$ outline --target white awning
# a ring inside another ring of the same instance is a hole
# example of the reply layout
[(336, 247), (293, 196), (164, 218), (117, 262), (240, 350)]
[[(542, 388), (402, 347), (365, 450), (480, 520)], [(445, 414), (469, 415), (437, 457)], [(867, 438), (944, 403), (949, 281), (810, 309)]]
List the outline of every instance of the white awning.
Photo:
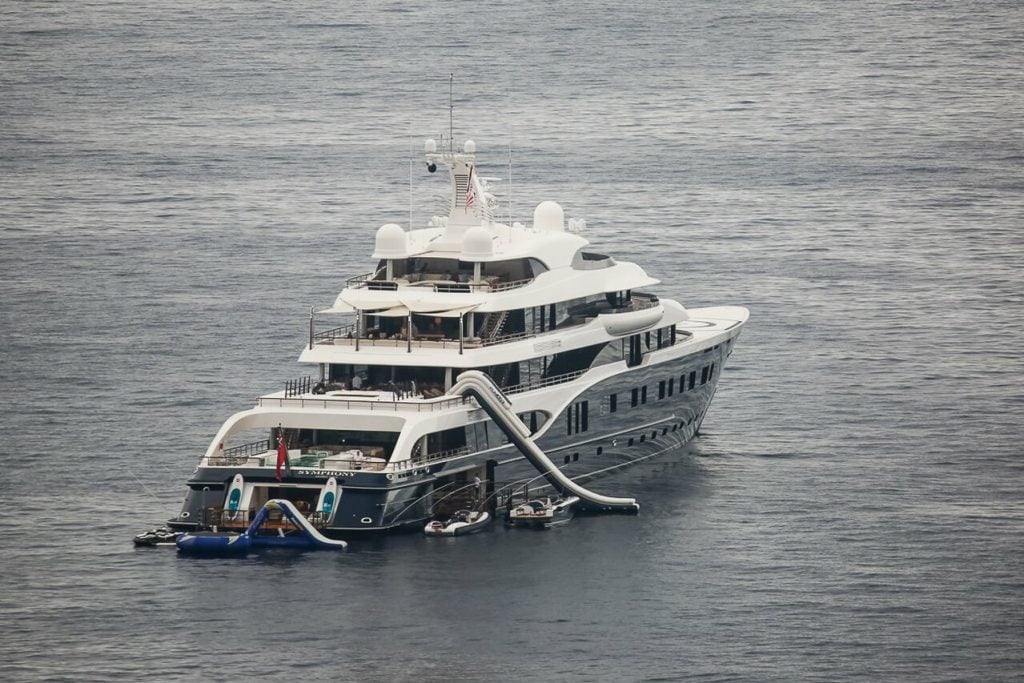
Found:
[(446, 310), (423, 313), (416, 313), (419, 315), (432, 316), (436, 317), (457, 318), (476, 309), (479, 305), (474, 305), (465, 307)]
[(352, 313), (356, 311), (354, 307), (342, 300), (341, 296), (339, 295), (334, 303), (331, 307), (317, 311), (317, 313), (328, 314)]
[(375, 311), (365, 311), (366, 315), (385, 317), (406, 317), (411, 313), (415, 316), (457, 318), (477, 308), (478, 304), (475, 305), (444, 310), (433, 310), (427, 311), (411, 310), (407, 307), (401, 306)]
[(356, 312), (354, 308), (343, 303), (341, 306), (336, 305), (330, 308), (322, 309), (315, 312), (318, 314), (348, 314)]
[(396, 306), (396, 307), (374, 311), (365, 311), (366, 315), (385, 317), (407, 317), (410, 312), (408, 308), (404, 306)]
[(400, 305), (403, 303), (398, 297), (395, 290), (371, 290), (364, 288), (357, 289), (345, 289), (339, 296), (339, 301), (360, 310), (367, 310), (388, 308)]
[(484, 301), (485, 297), (479, 294), (465, 293), (460, 294), (407, 292), (399, 291), (400, 302), (415, 313), (430, 313), (478, 306)]

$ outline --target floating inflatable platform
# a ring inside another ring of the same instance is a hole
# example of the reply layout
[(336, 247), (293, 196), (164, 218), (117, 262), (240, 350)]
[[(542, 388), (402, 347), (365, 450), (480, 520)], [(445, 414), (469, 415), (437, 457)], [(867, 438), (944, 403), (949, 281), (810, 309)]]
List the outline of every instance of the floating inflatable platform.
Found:
[[(183, 553), (214, 555), (242, 555), (252, 549), (273, 547), (309, 550), (341, 550), (347, 547), (347, 542), (324, 537), (289, 500), (274, 499), (267, 502), (256, 515), (247, 530), (241, 533), (209, 531), (184, 533), (177, 537), (176, 544), (179, 551)], [(287, 520), (292, 528), (287, 530), (282, 526), (267, 528), (271, 518), (271, 512), (280, 511), (280, 521)]]

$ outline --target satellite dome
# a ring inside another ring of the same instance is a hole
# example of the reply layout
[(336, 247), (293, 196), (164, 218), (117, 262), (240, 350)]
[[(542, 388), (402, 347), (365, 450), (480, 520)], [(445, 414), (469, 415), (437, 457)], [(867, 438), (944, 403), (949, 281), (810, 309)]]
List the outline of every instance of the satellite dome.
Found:
[(400, 226), (396, 224), (385, 224), (378, 229), (375, 240), (375, 252), (373, 256), (377, 258), (393, 259), (406, 257), (406, 234)]
[(466, 231), (463, 240), (462, 258), (465, 260), (475, 260), (487, 258), (493, 256), (493, 241), (490, 232), (485, 228), (481, 226), (475, 226)]
[(476, 143), (472, 140), (466, 140), (464, 144), (464, 149), (465, 153), (470, 154), (474, 154), (476, 151)]
[(564, 212), (561, 206), (557, 203), (553, 201), (543, 201), (534, 209), (533, 227), (538, 230), (545, 231), (564, 231)]

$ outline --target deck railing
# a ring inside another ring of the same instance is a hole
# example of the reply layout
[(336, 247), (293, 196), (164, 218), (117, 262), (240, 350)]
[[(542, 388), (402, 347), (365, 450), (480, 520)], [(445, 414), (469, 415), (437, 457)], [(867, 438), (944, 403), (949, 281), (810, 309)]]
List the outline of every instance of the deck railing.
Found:
[(583, 369), (543, 379), (533, 382), (522, 383), (501, 389), (506, 394), (515, 394), (570, 382), (580, 377), (586, 373), (588, 369)]
[[(358, 336), (359, 345), (380, 348), (394, 348), (405, 349), (410, 348), (435, 349), (460, 348), (459, 339), (446, 338), (414, 338), (411, 342), (405, 338), (391, 337), (375, 338), (368, 336), (365, 330), (359, 336), (355, 324), (350, 324), (314, 333), (312, 337), (314, 344), (343, 345), (352, 346), (356, 344)], [(558, 328), (559, 332), (589, 320), (598, 315), (611, 315), (629, 313), (653, 308), (661, 304), (657, 297), (640, 297), (635, 295), (628, 305), (617, 307), (605, 307), (585, 312), (580, 320), (572, 325), (563, 325)], [(492, 338), (474, 337), (467, 337), (462, 340), (461, 348), (478, 348), (526, 340), (539, 337), (548, 333), (525, 332), (516, 332)]]
[[(397, 412), (401, 411), (428, 412), (449, 410), (460, 406), (467, 400), (463, 397), (407, 400), (397, 400), (355, 399), (347, 397), (319, 396), (302, 396), (298, 397), (282, 396), (265, 396), (258, 399), (260, 407), (287, 407), (337, 409), (367, 409), (371, 411)], [(586, 368), (531, 382), (526, 382), (501, 388), (505, 394), (515, 394), (561, 384), (573, 381), (586, 373)], [(267, 444), (269, 450), (269, 442), (256, 442)]]
[(457, 407), (463, 403), (463, 398), (424, 400), (390, 400), (358, 399), (324, 396), (283, 397), (263, 396), (258, 399), (259, 407), (286, 407), (335, 409), (356, 409), (387, 412), (397, 412), (401, 411), (424, 412), (443, 411)]
[(413, 457), (410, 461), (413, 466), (419, 466), (430, 463), (449, 459), (470, 453), (471, 449), (466, 446), (444, 451), (435, 452)]
[(367, 273), (348, 278), (345, 284), (346, 288), (394, 291), (400, 288), (430, 289), (435, 292), (452, 293), (465, 293), (482, 291), (487, 292), (501, 292), (525, 286), (532, 282), (534, 277), (511, 281), (504, 281), (464, 282), (452, 280), (421, 280), (414, 282), (396, 279), (392, 280), (384, 280), (372, 279), (377, 273)]
[[(392, 348), (399, 348), (404, 350), (410, 346), (414, 348), (459, 348), (459, 340), (447, 338), (423, 339), (414, 338), (411, 342), (407, 339), (395, 337), (389, 338), (374, 338), (366, 337), (364, 332), (364, 336), (359, 339), (359, 347)], [(352, 337), (344, 335), (315, 339), (314, 343), (341, 346), (354, 346), (356, 342), (354, 332)], [(479, 340), (466, 339), (463, 346), (467, 348), (480, 345)]]
[(286, 381), (285, 393), (285, 397), (299, 396), (304, 394), (308, 394), (312, 389), (312, 378), (308, 376), (306, 377)]
[(241, 465), (246, 463), (249, 457), (263, 454), (271, 450), (271, 443), (269, 439), (265, 439), (225, 449), (214, 455), (209, 458), (209, 464), (213, 466), (218, 466)]
[(352, 339), (355, 335), (356, 331), (356, 324), (350, 324), (314, 333), (313, 337), (314, 343), (327, 340), (334, 340), (340, 338)]

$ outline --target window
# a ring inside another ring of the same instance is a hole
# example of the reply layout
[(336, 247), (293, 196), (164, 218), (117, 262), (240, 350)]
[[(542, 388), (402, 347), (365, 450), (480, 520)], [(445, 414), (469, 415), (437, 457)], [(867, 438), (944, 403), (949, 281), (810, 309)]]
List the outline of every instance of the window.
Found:
[(617, 394), (614, 393), (609, 396), (609, 412), (617, 412)]
[(566, 464), (566, 465), (570, 463), (570, 457), (569, 455), (565, 455), (564, 458), (564, 464)]
[(596, 454), (599, 455), (603, 454), (603, 447), (599, 446), (598, 448), (597, 446)]
[(696, 371), (691, 371), (689, 375), (689, 389), (691, 390), (695, 388), (696, 382)]
[(574, 461), (574, 462), (579, 460), (579, 453), (577, 452), (578, 453), (573, 453), (572, 457), (572, 461)]
[(686, 376), (684, 372), (679, 378), (679, 392), (682, 393), (686, 390)]
[(674, 387), (674, 382), (675, 378), (673, 377), (668, 380), (668, 396), (672, 396), (673, 395)]
[(710, 367), (709, 374), (709, 378), (713, 378), (714, 374), (715, 367), (715, 363), (712, 363)]
[(567, 435), (571, 435), (583, 431), (587, 431), (589, 427), (589, 401), (581, 401), (569, 406), (566, 413)]
[(634, 438), (630, 437), (628, 441), (628, 446), (633, 446), (634, 444)]
[(641, 388), (641, 403), (646, 404), (647, 400), (647, 387), (646, 385), (642, 387)]
[(708, 373), (709, 367), (705, 366), (702, 370), (701, 375), (701, 386), (707, 383), (708, 377)]
[(664, 399), (666, 395), (666, 381), (662, 379), (659, 383), (658, 396), (659, 400)]
[(631, 406), (636, 407), (639, 402), (639, 389), (634, 387), (631, 391)]
[(646, 439), (646, 435), (641, 435), (639, 438), (640, 442), (643, 443), (644, 443)]
[(657, 430), (653, 430), (651, 434), (651, 440), (655, 440), (657, 437)]
[(638, 365), (642, 360), (642, 352), (641, 339), (639, 334), (629, 336), (629, 352), (627, 360), (627, 366), (632, 367)]
[(581, 348), (557, 353), (550, 357), (550, 361), (544, 371), (544, 377), (548, 378), (589, 369), (594, 364), (598, 356), (607, 345), (602, 343)]

